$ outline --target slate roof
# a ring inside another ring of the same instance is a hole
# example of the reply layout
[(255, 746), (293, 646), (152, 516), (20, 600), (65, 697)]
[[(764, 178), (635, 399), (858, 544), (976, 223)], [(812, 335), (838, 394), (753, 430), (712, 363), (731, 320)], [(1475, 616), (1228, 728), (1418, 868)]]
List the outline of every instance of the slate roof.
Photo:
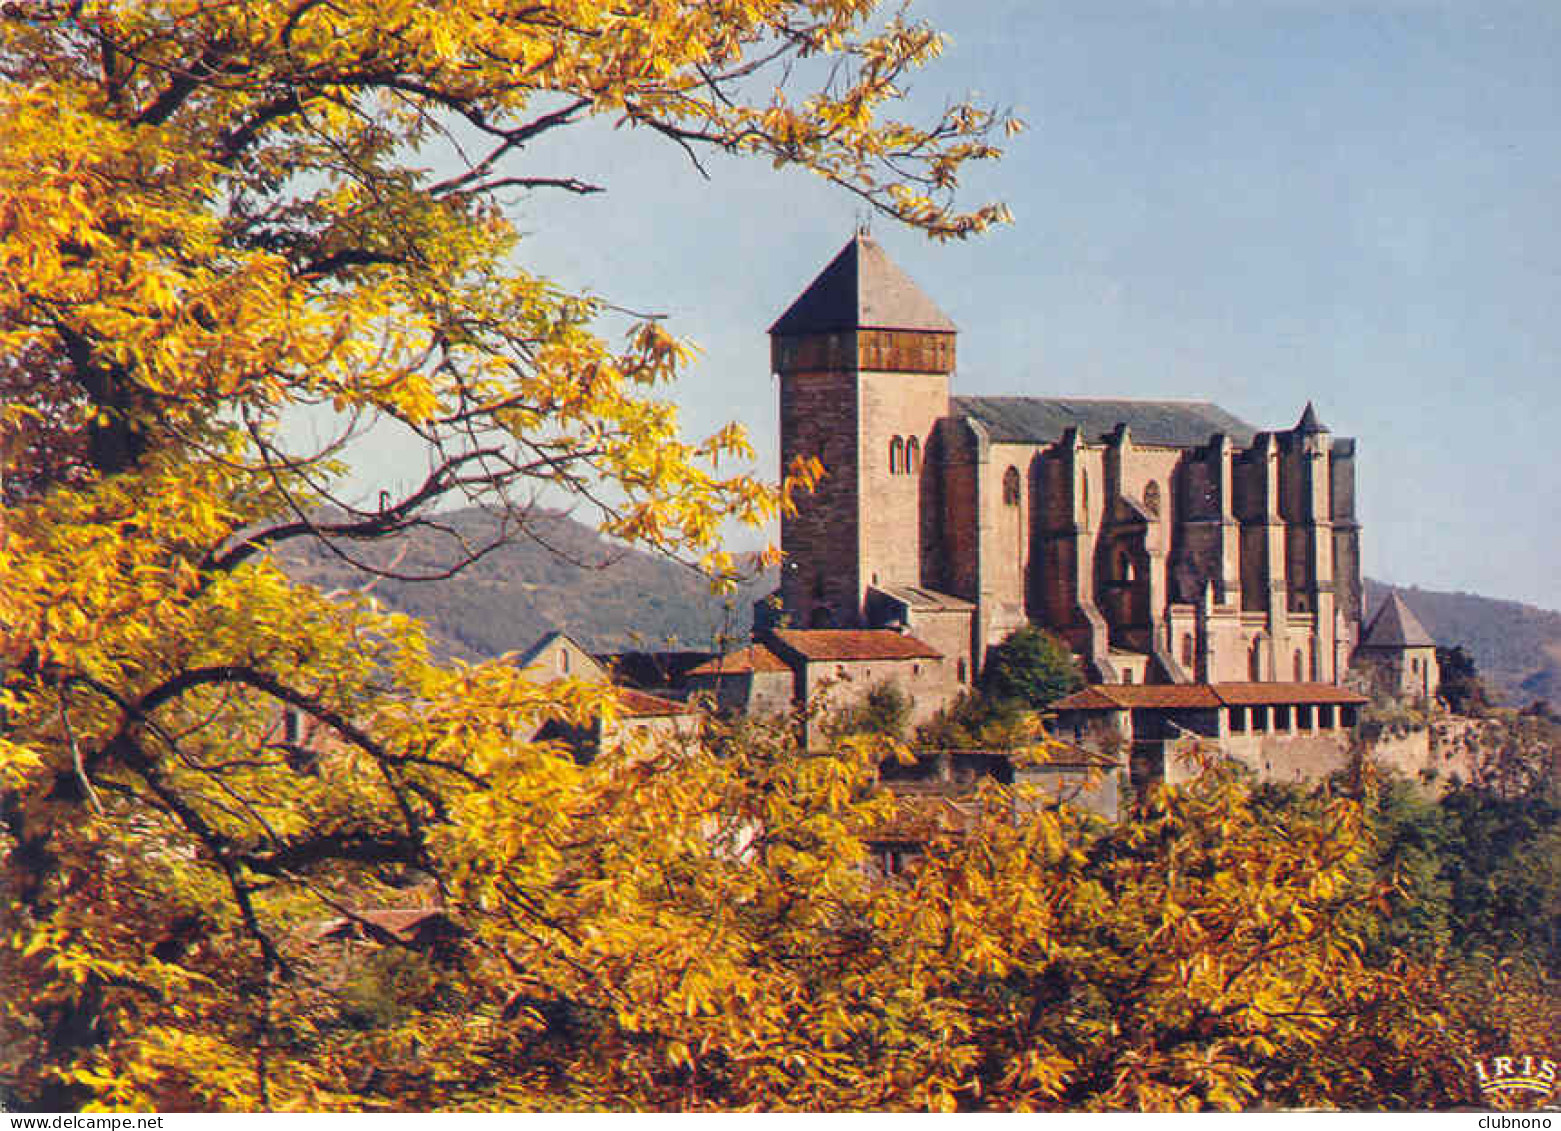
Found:
[(1308, 401), (1301, 417), (1295, 429), (1300, 434), (1307, 435), (1324, 433), (1328, 431), (1327, 427), (1320, 422), (1312, 402)]
[(972, 602), (950, 595), (912, 585), (880, 585), (871, 587), (869, 593), (876, 591), (902, 603), (911, 609), (930, 611), (969, 611), (976, 607)]
[(828, 661), (891, 660), (941, 658), (941, 653), (917, 638), (891, 630), (816, 629), (811, 630), (777, 629), (770, 634), (778, 644), (811, 662)]
[(1098, 443), (1108, 437), (1120, 423), (1127, 423), (1134, 443), (1187, 448), (1204, 446), (1215, 433), (1223, 433), (1240, 446), (1250, 445), (1257, 431), (1250, 425), (1210, 402), (1107, 399), (961, 396), (950, 398), (954, 415), (979, 420), (995, 442), (1052, 443), (1061, 439), (1067, 428), (1078, 428), (1081, 440)]
[(1052, 704), (1050, 710), (1207, 709), (1228, 706), (1332, 704), (1358, 704), (1368, 702), (1367, 697), (1333, 684), (1306, 682), (1230, 682), (1211, 684), (1099, 684), (1086, 687)]
[(790, 672), (789, 666), (762, 644), (753, 644), (715, 657), (689, 670), (686, 675), (693, 676), (750, 674), (756, 672)]
[(800, 335), (863, 328), (956, 332), (955, 325), (868, 235), (858, 234), (847, 244), (768, 330), (771, 335)]
[(1376, 648), (1435, 647), (1435, 641), (1396, 592), (1391, 593), (1371, 622), (1362, 641), (1361, 647)]

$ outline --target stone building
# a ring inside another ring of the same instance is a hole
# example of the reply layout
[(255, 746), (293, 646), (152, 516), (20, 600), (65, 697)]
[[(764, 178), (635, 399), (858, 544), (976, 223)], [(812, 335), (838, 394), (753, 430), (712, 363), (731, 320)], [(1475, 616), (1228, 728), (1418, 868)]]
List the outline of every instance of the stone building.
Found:
[(555, 720), (542, 725), (533, 738), (562, 742), (583, 763), (593, 760), (606, 750), (662, 740), (690, 743), (697, 740), (700, 722), (698, 711), (683, 702), (650, 693), (613, 681), (611, 668), (566, 634), (555, 631), (546, 634), (513, 659), (515, 665), (527, 679), (540, 683), (553, 683), (564, 680), (613, 685), (617, 708), (610, 715), (597, 714), (584, 724), (572, 725)]
[(1350, 751), (1349, 734), (1367, 697), (1335, 684), (1300, 682), (1230, 682), (1209, 684), (1128, 686), (1106, 683), (1085, 688), (1054, 703), (1056, 735), (1085, 749), (1107, 749), (1125, 754), (1134, 784), (1141, 787), (1152, 781), (1177, 781), (1196, 772), (1195, 766), (1178, 762), (1178, 752), (1202, 743), (1246, 765), (1259, 780), (1293, 782), (1322, 778), (1347, 767)]
[(1397, 593), (1391, 593), (1371, 621), (1356, 652), (1355, 665), (1366, 676), (1375, 692), (1388, 697), (1428, 701), (1434, 699), (1439, 689), (1439, 673), (1435, 641)]
[(987, 649), (1028, 620), (1065, 638), (1099, 683), (1338, 682), (1359, 637), (1361, 590), (1353, 440), (1333, 437), (1308, 403), (1294, 428), (1260, 431), (1209, 402), (954, 396), (957, 328), (869, 236), (859, 233), (770, 327), (773, 371), (779, 376), (782, 466), (796, 457), (818, 457), (827, 477), (782, 526), (783, 569), (777, 613), (760, 603), (759, 624), (818, 629), (897, 629), (950, 659), (950, 692), (977, 675)]

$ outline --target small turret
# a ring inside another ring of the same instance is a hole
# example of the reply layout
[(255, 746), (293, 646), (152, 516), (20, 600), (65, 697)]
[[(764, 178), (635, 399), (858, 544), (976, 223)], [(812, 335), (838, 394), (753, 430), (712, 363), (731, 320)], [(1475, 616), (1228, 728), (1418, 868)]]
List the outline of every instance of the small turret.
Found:
[(1320, 422), (1312, 402), (1308, 401), (1305, 406), (1303, 413), (1294, 431), (1302, 435), (1307, 436), (1322, 434), (1330, 431), (1325, 425)]

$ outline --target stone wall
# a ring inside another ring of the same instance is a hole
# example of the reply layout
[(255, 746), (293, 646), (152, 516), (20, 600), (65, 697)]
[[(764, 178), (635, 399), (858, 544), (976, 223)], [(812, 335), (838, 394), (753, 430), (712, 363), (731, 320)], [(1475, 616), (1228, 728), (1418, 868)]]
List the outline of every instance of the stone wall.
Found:
[(1221, 744), (1227, 753), (1253, 771), (1259, 780), (1284, 783), (1316, 782), (1348, 767), (1350, 760), (1351, 735), (1341, 731), (1321, 734), (1231, 736)]
[(780, 436), (783, 466), (796, 456), (818, 458), (824, 465), (825, 477), (812, 495), (799, 499), (798, 513), (782, 518), (782, 543), (789, 555), (782, 567), (781, 586), (783, 605), (798, 627), (819, 627), (826, 616), (838, 627), (855, 626), (860, 592), (857, 406), (855, 374), (848, 371), (809, 371), (781, 373)]
[[(936, 422), (948, 414), (948, 378), (944, 373), (864, 372), (857, 375), (859, 392), (860, 560), (858, 575), (863, 590), (870, 585), (921, 584), (923, 549), (920, 543), (925, 528), (920, 516), (925, 480), (937, 473), (926, 460)], [(914, 451), (914, 459), (906, 455), (896, 471), (890, 468), (890, 448), (898, 439), (902, 453)], [(861, 592), (856, 599), (860, 608)]]

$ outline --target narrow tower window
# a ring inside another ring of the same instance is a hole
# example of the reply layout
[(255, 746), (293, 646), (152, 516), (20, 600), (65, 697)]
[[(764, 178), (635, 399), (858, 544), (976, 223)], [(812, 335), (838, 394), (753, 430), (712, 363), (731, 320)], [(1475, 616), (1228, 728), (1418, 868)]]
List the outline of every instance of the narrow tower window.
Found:
[(920, 470), (920, 447), (918, 437), (912, 436), (906, 441), (905, 456), (905, 469), (907, 473), (914, 475)]
[(1145, 509), (1152, 517), (1159, 517), (1161, 508), (1161, 493), (1159, 485), (1156, 481), (1151, 481), (1144, 490), (1144, 503)]
[(1304, 665), (1303, 656), (1301, 650), (1297, 649), (1293, 655), (1293, 662), (1294, 682), (1302, 682), (1304, 678)]
[(889, 469), (891, 474), (900, 474), (904, 468), (905, 452), (903, 438), (896, 436), (891, 439), (889, 446)]
[(1003, 501), (1006, 506), (1019, 506), (1021, 489), (1020, 480), (1020, 475), (1017, 468), (1011, 466), (1004, 472), (1003, 483)]

